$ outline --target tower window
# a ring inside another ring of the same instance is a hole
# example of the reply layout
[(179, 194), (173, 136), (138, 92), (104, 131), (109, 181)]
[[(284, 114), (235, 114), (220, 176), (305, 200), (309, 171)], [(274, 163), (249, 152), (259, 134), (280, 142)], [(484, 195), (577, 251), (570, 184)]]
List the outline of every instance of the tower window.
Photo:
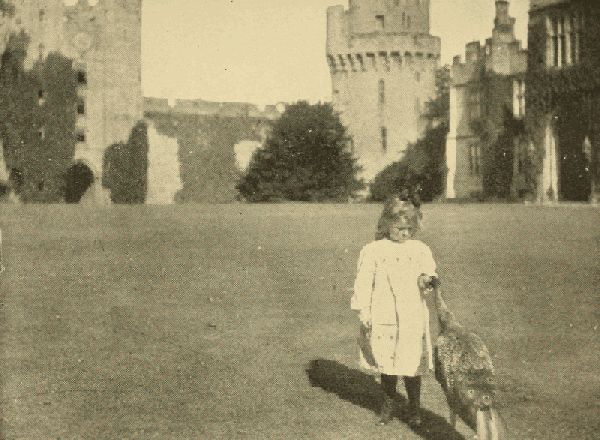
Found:
[(469, 94), (469, 100), (468, 104), (469, 108), (469, 117), (471, 121), (475, 120), (481, 116), (481, 107), (480, 94), (478, 90), (471, 90)]
[(44, 20), (45, 16), (45, 11), (44, 9), (40, 9), (39, 12), (39, 20), (40, 22)]
[(79, 98), (78, 100), (77, 107), (77, 113), (80, 115), (85, 115), (86, 111), (85, 106), (85, 102), (83, 98)]
[(82, 143), (86, 141), (86, 136), (84, 131), (82, 130), (78, 130), (76, 133), (76, 138), (77, 142), (81, 142)]
[(85, 71), (80, 69), (80, 70), (77, 71), (77, 81), (79, 85), (87, 85), (87, 75)]
[(559, 21), (559, 37), (560, 43), (559, 41), (560, 49), (560, 65), (563, 66), (567, 64), (567, 53), (565, 29), (565, 18), (561, 17)]
[(38, 105), (41, 106), (45, 103), (46, 94), (44, 90), (40, 89), (39, 91), (38, 89)]
[(469, 161), (470, 171), (472, 175), (479, 175), (480, 173), (481, 160), (480, 153), (480, 146), (476, 145), (471, 145), (469, 149)]
[(411, 15), (407, 16), (407, 27), (410, 28), (411, 26), (411, 16), (409, 16)]
[(405, 26), (406, 24), (406, 14), (404, 11), (402, 14), (402, 25)]
[(577, 63), (579, 56), (579, 36), (578, 34), (579, 30), (577, 24), (577, 20), (575, 17), (571, 17), (571, 22), (570, 26), (571, 30), (570, 36), (571, 58), (571, 63)]
[(38, 137), (40, 140), (44, 140), (45, 138), (45, 129), (46, 128), (42, 127), (38, 129)]
[(381, 127), (380, 130), (380, 138), (382, 150), (385, 152), (387, 151), (388, 144), (387, 139), (387, 128), (385, 127)]
[(382, 30), (385, 29), (385, 19), (384, 15), (376, 15), (375, 17), (376, 19), (378, 30)]
[(513, 87), (514, 91), (513, 112), (514, 116), (521, 117), (525, 115), (525, 84), (524, 80), (520, 79), (518, 80), (514, 80)]
[(38, 55), (39, 61), (43, 61), (43, 60), (45, 56), (45, 45), (42, 43), (40, 43), (38, 47)]
[(559, 47), (560, 41), (558, 33), (558, 21), (555, 17), (552, 21), (552, 41), (553, 59), (552, 66), (559, 66)]
[(378, 88), (379, 104), (381, 105), (385, 104), (385, 84), (384, 80), (380, 80), (378, 84)]

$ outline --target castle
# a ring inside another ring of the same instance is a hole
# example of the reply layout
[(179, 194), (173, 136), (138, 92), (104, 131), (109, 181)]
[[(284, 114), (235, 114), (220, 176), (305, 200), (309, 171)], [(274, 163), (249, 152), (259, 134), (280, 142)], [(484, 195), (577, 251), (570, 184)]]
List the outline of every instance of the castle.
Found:
[(105, 149), (116, 142), (126, 142), (135, 123), (143, 118), (143, 103), (141, 81), (141, 12), (142, 0), (98, 0), (95, 5), (90, 5), (87, 0), (80, 0), (72, 6), (66, 6), (62, 0), (10, 0), (15, 8), (15, 15), (3, 17), (2, 34), (0, 40), (0, 50), (4, 48), (10, 33), (23, 30), (29, 35), (30, 41), (25, 67), (31, 67), (37, 59), (43, 59), (51, 52), (58, 52), (73, 60), (73, 66), (77, 73), (79, 102), (77, 108), (76, 138), (77, 142), (73, 166), (85, 166), (94, 176), (90, 195), (98, 202), (106, 201), (107, 197), (101, 185), (103, 156)]
[(363, 168), (361, 176), (367, 183), (389, 164), (400, 159), (408, 144), (417, 140), (423, 134), (428, 122), (425, 117), (426, 103), (436, 95), (435, 75), (440, 63), (440, 38), (430, 35), (430, 0), (349, 0), (349, 7), (346, 11), (343, 6), (329, 7), (327, 11), (327, 41), (326, 52), (332, 80), (332, 101), (351, 137), (350, 148)]
[[(522, 119), (525, 115), (525, 77), (527, 70), (527, 50), (522, 49), (521, 42), (515, 38), (514, 27), (515, 19), (509, 15), (509, 2), (505, 0), (497, 0), (492, 37), (487, 39), (483, 47), (478, 40), (467, 44), (465, 51), (465, 63), (461, 62), (461, 56), (455, 57), (451, 69), (449, 131), (446, 144), (447, 181), (446, 186), (446, 197), (450, 199), (462, 199), (480, 196), (483, 192), (483, 161), (482, 140), (479, 133), (474, 130), (474, 125), (479, 121), (488, 120), (493, 124), (491, 136), (497, 137), (502, 128), (505, 109), (510, 110), (515, 118)], [(522, 146), (524, 139), (515, 139), (515, 150), (513, 156), (513, 178), (511, 189), (514, 197), (522, 196), (522, 192), (526, 191), (523, 175), (523, 154), (527, 149)]]

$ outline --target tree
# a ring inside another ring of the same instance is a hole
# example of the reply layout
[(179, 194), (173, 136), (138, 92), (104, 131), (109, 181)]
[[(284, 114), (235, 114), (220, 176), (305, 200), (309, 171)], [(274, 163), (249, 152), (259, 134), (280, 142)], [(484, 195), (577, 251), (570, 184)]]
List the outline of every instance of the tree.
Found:
[(133, 128), (127, 143), (117, 143), (112, 145), (105, 151), (103, 163), (103, 186), (110, 190), (112, 203), (121, 204), (141, 204), (145, 202), (147, 191), (148, 149), (147, 127), (145, 122), (140, 121)]
[(422, 200), (429, 201), (443, 193), (446, 170), (445, 155), (446, 136), (449, 124), (449, 95), (450, 73), (448, 65), (436, 71), (436, 97), (428, 102), (425, 116), (428, 121), (428, 126), (423, 137), (415, 142), (408, 145), (406, 152), (400, 160), (389, 165), (376, 176), (370, 186), (370, 199), (377, 201), (382, 201), (392, 195), (407, 190), (413, 193), (417, 193)]
[(392, 195), (407, 190), (411, 193), (416, 193), (423, 201), (430, 201), (441, 194), (444, 186), (445, 170), (445, 144), (447, 129), (444, 123), (428, 130), (423, 138), (409, 145), (402, 159), (389, 165), (376, 176), (370, 187), (370, 199), (377, 201), (382, 201)]
[(262, 202), (286, 200), (295, 201), (346, 201), (365, 186), (357, 179), (357, 174), (360, 169), (348, 148), (348, 135), (338, 116), (330, 104), (322, 103), (311, 105), (305, 102), (299, 102), (288, 107), (279, 120), (275, 121), (263, 148), (256, 151), (251, 160), (247, 174), (239, 180), (237, 187), (243, 197), (252, 202)]
[(442, 124), (449, 125), (450, 90), (450, 67), (446, 65), (436, 71), (435, 77), (436, 89), (436, 97), (426, 103), (426, 113), (425, 115), (432, 124)]

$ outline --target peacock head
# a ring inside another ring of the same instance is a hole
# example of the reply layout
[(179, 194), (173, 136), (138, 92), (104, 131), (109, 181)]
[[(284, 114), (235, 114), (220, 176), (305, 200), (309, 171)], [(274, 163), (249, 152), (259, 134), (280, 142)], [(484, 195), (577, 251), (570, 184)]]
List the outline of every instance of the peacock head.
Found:
[(469, 375), (464, 387), (461, 387), (461, 398), (470, 408), (485, 410), (490, 408), (494, 402), (496, 385), (494, 375), (488, 372), (479, 372)]

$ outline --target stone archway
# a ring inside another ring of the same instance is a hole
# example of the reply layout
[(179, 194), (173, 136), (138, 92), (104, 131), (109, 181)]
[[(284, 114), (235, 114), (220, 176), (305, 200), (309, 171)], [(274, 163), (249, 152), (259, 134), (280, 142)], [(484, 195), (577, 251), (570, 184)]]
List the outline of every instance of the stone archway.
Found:
[(94, 174), (90, 168), (84, 162), (75, 162), (67, 171), (65, 179), (66, 186), (65, 195), (65, 199), (66, 203), (76, 204), (80, 202), (82, 197), (94, 182)]

